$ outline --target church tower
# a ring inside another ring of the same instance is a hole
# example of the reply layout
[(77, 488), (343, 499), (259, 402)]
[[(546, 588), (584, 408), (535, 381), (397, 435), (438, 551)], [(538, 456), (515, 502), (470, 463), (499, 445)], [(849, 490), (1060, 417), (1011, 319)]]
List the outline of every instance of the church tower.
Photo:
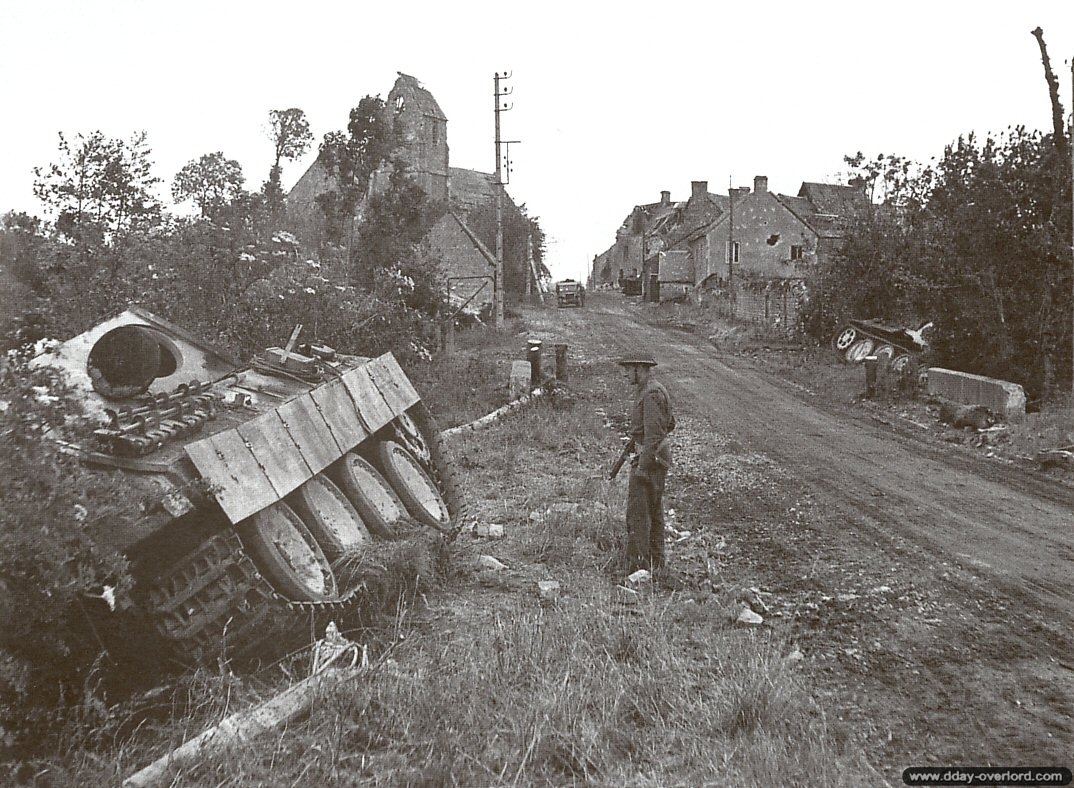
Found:
[(387, 105), (394, 112), (401, 145), (398, 153), (408, 166), (410, 175), (432, 200), (448, 200), (449, 155), (447, 140), (447, 119), (432, 95), (412, 76), (398, 72), (398, 77), (388, 97)]

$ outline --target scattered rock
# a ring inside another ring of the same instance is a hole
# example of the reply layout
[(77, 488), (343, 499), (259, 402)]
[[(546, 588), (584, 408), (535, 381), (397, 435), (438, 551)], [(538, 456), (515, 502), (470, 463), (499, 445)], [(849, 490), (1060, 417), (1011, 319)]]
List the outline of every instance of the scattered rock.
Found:
[(479, 537), (492, 538), (503, 538), (504, 534), (504, 528), (503, 524), (494, 523), (490, 524), (478, 524), (474, 529), (475, 535)]
[(800, 649), (796, 648), (782, 659), (785, 664), (796, 664), (804, 659), (804, 654)]
[(637, 586), (650, 581), (651, 579), (651, 573), (647, 570), (643, 569), (639, 569), (627, 577), (627, 582), (632, 586)]
[(506, 570), (507, 566), (490, 555), (480, 555), (477, 560), (478, 565), (483, 569), (498, 571)]
[(545, 581), (539, 581), (537, 585), (537, 590), (539, 598), (544, 601), (549, 602), (556, 601), (560, 594), (560, 582), (547, 580)]
[(940, 420), (956, 428), (970, 427), (980, 430), (987, 429), (994, 424), (995, 418), (989, 409), (981, 405), (962, 405), (946, 402), (940, 404), (939, 414)]
[(858, 599), (859, 595), (851, 593), (844, 593), (836, 596), (837, 601), (842, 602), (850, 602)]
[(892, 589), (886, 585), (882, 585), (871, 589), (871, 593), (877, 594), (882, 593), (889, 593)]
[(578, 505), (570, 502), (557, 502), (547, 509), (545, 513), (552, 514), (575, 514), (578, 510)]
[(735, 620), (739, 623), (754, 625), (758, 625), (762, 624), (764, 620), (762, 616), (758, 614), (748, 607), (744, 606), (739, 613)]
[(770, 613), (770, 608), (762, 597), (771, 595), (763, 592), (756, 587), (750, 587), (744, 591), (739, 600), (751, 608), (759, 610), (766, 614)]

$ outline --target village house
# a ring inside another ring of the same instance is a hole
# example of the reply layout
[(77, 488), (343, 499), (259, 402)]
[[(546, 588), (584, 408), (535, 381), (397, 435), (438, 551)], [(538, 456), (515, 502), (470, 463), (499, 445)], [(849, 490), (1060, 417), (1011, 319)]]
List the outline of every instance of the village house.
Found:
[[(408, 176), (433, 200), (444, 204), (445, 213), (432, 227), (423, 242), (425, 248), (439, 257), (454, 304), (468, 303), (468, 308), (478, 310), (492, 304), (493, 286), (486, 283), (495, 275), (495, 258), (468, 225), (468, 216), (492, 204), (497, 193), (494, 174), (450, 166), (447, 118), (432, 94), (413, 76), (400, 73), (385, 103), (394, 113), (400, 143), (393, 156), (406, 163)], [(332, 190), (335, 184), (319, 160), (311, 165), (288, 194), (286, 202), (290, 215), (313, 221), (319, 216), (318, 196)], [(377, 171), (370, 180), (369, 196), (387, 188), (392, 169), (389, 163)], [(504, 213), (519, 213), (519, 209), (505, 192)]]
[(769, 192), (767, 176), (756, 176), (752, 187), (731, 188), (728, 195), (711, 194), (705, 181), (692, 181), (690, 198), (683, 203), (663, 203), (665, 210), (653, 210), (655, 205), (637, 206), (617, 233), (616, 245), (595, 259), (594, 278), (603, 282), (609, 270), (614, 271), (614, 258), (632, 254), (645, 285), (644, 298), (655, 301), (713, 292), (731, 315), (787, 331), (797, 330), (799, 308), (807, 291), (809, 275), (838, 251), (848, 220), (863, 210), (868, 203), (861, 182), (839, 185), (804, 182), (795, 197)]

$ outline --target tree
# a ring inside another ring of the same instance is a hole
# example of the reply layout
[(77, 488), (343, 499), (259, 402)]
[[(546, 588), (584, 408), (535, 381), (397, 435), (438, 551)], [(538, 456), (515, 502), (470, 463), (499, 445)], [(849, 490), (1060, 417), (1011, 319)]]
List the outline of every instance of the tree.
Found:
[[(520, 298), (525, 292), (526, 278), (533, 278), (527, 262), (527, 237), (531, 243), (533, 259), (539, 278), (550, 278), (550, 274), (543, 262), (545, 247), (545, 235), (536, 217), (529, 217), (525, 204), (516, 207), (505, 198), (503, 215), (504, 221), (504, 277), (505, 292), (509, 297)], [(490, 201), (473, 211), (467, 217), (467, 224), (490, 250), (496, 249), (496, 211), (494, 202)]]
[(188, 162), (175, 176), (172, 186), (172, 196), (178, 202), (192, 200), (197, 204), (203, 217), (215, 218), (224, 207), (230, 204), (243, 194), (244, 177), (239, 162), (225, 158), (222, 151), (203, 155), (199, 159)]
[(274, 144), (274, 163), (270, 171), (269, 178), (263, 189), (268, 204), (274, 211), (283, 204), (283, 193), (281, 183), (282, 170), (281, 161), (296, 159), (306, 152), (312, 144), (313, 137), (303, 110), (296, 108), (290, 108), (283, 110), (271, 110), (269, 114), (269, 136)]
[(318, 197), (317, 201), (325, 215), (326, 235), (330, 241), (341, 243), (350, 237), (349, 226), (361, 201), (368, 195), (374, 173), (389, 160), (396, 145), (395, 121), (381, 98), (365, 96), (351, 112), (346, 133), (337, 131), (326, 134), (320, 147), (318, 160), (329, 178), (336, 186)]
[(79, 133), (72, 142), (59, 133), (59, 160), (45, 167), (34, 167), (34, 193), (53, 216), (55, 232), (77, 244), (83, 259), (94, 248), (115, 247), (133, 233), (144, 231), (161, 221), (161, 206), (151, 193), (159, 181), (153, 174), (145, 131), (135, 135), (128, 141), (109, 138), (98, 130), (86, 136)]
[(922, 318), (936, 321), (932, 342), (939, 364), (1022, 383), (1031, 399), (1041, 397), (1053, 383), (1056, 368), (1069, 369), (1071, 292), (1070, 275), (1070, 185), (1065, 157), (1050, 136), (1016, 127), (980, 140), (971, 133), (946, 147), (943, 157), (930, 168), (920, 168), (899, 157), (881, 156), (869, 163), (860, 155), (846, 159), (867, 179), (872, 178), (887, 199), (850, 225), (841, 252), (814, 282), (804, 318), (814, 335), (825, 338), (837, 321), (851, 316), (880, 317), (909, 323)]
[(421, 282), (423, 294), (420, 307), (433, 314), (438, 304), (439, 283), (435, 281), (437, 272), (425, 272), (422, 265), (417, 262), (420, 257), (418, 247), (434, 223), (443, 213), (443, 208), (429, 200), (425, 192), (408, 177), (403, 162), (393, 163), (393, 170), (386, 190), (370, 197), (365, 206), (362, 219), (357, 229), (352, 258), (352, 263), (356, 282), (371, 290), (375, 288), (378, 271), (402, 270), (415, 283)]

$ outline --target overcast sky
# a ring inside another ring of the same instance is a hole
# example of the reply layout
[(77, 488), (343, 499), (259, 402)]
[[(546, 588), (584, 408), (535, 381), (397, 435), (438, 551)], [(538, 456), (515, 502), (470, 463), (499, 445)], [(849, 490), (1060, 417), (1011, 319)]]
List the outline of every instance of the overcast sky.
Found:
[[(1074, 47), (1074, 2), (1057, 2), (757, 2), (715, 3), (439, 2), (135, 2), (131, 0), (0, 0), (0, 73), (4, 78), (0, 157), (0, 208), (41, 212), (32, 195), (32, 168), (54, 160), (58, 132), (148, 133), (157, 175), (167, 184), (187, 161), (218, 150), (242, 163), (249, 189), (261, 186), (273, 156), (265, 131), (268, 110), (295, 107), (305, 110), (316, 138), (345, 126), (349, 110), (366, 94), (386, 96), (399, 70), (415, 76), (433, 93), (447, 116), (451, 165), (490, 172), (494, 169), (492, 76), (495, 71), (511, 71), (514, 109), (503, 115), (503, 138), (523, 141), (511, 149), (514, 168), (508, 192), (540, 219), (549, 240), (547, 260), (555, 276), (584, 276), (593, 257), (612, 244), (616, 228), (634, 204), (657, 201), (661, 190), (685, 200), (692, 180), (705, 180), (714, 192), (767, 175), (771, 191), (795, 194), (803, 180), (836, 182), (844, 173), (844, 153), (895, 153), (926, 161), (962, 133), (1000, 131), (1012, 124), (1051, 130), (1050, 104), (1033, 27), (1042, 26), (1069, 118)], [(284, 168), (285, 187), (292, 185), (314, 153)]]

